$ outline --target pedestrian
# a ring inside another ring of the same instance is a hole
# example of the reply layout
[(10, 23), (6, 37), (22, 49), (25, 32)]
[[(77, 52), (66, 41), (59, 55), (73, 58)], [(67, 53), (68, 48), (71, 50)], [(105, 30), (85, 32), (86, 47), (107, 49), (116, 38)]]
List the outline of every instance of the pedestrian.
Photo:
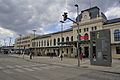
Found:
[(83, 53), (80, 53), (80, 59), (82, 62), (83, 57)]
[(62, 54), (60, 56), (62, 62), (63, 58), (63, 55)]
[(32, 59), (32, 52), (30, 52), (30, 59)]

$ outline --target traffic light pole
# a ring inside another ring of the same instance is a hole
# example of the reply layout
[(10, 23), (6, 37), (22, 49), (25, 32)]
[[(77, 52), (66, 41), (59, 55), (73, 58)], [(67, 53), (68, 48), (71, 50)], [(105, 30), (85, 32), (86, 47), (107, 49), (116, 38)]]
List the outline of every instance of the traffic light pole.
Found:
[[(78, 54), (77, 52), (78, 56), (78, 67), (80, 67), (80, 49), (79, 51), (80, 47), (79, 49), (80, 45), (80, 37), (79, 39), (80, 35), (79, 32), (80, 34), (79, 28), (80, 24), (79, 26), (79, 17), (77, 17), (77, 23), (78, 27), (77, 34), (78, 32), (77, 43), (77, 50)], [(77, 7), (77, 16), (79, 16), (79, 7), (76, 3), (75, 7)]]
[[(80, 45), (80, 37), (79, 39), (80, 35), (79, 26), (80, 28), (79, 21), (79, 17), (77, 18), (77, 22), (67, 17), (67, 13), (65, 11), (63, 16), (62, 14), (63, 18), (64, 16), (64, 21), (68, 20), (67, 19), (77, 24), (78, 28), (77, 33), (78, 33), (77, 40), (77, 49), (78, 61), (78, 67), (80, 67), (80, 49), (79, 51), (80, 47), (79, 49)], [(79, 7), (76, 3), (75, 7), (77, 7), (77, 16), (79, 16)]]

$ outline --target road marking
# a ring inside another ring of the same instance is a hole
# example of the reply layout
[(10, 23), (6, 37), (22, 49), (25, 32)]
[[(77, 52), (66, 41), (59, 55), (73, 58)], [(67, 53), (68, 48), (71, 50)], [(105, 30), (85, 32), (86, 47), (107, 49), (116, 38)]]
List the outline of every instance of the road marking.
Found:
[(32, 67), (32, 69), (39, 70), (43, 70), (41, 69), (36, 67)]
[(0, 67), (0, 69), (3, 69), (3, 67)]
[(28, 65), (22, 65), (25, 67), (31, 67)]
[(18, 69), (13, 69), (16, 71), (21, 72), (26, 72), (24, 70)]
[(18, 68), (22, 68), (22, 66), (18, 65), (14, 65)]
[(15, 68), (12, 66), (8, 65), (5, 67), (10, 68)]
[(3, 70), (3, 72), (9, 74), (14, 73), (12, 71), (8, 70)]
[(32, 69), (26, 68), (22, 68), (28, 71), (35, 71)]
[(46, 69), (50, 69), (49, 65), (48, 68), (46, 65), (45, 67), (41, 67), (39, 68)]

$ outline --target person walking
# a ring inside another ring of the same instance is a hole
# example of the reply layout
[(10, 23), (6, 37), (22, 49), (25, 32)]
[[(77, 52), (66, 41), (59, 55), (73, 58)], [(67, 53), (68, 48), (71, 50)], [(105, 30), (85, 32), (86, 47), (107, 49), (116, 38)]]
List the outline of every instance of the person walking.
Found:
[(80, 53), (80, 59), (82, 62), (83, 57), (83, 53)]

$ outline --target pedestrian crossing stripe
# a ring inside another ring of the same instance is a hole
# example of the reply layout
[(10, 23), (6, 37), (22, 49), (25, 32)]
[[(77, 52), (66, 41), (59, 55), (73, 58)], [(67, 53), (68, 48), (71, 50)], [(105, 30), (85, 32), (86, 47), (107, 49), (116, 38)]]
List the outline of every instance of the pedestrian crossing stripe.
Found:
[(0, 67), (0, 69), (3, 69), (3, 67)]
[(15, 67), (22, 68), (22, 66), (18, 65), (14, 65), (17, 66)]
[(14, 73), (12, 71), (8, 70), (3, 70), (3, 72), (9, 74)]
[(10, 68), (15, 68), (12, 66), (8, 65), (5, 67)]
[(31, 69), (39, 70), (43, 70), (41, 68), (34, 67)]
[(35, 71), (33, 69), (27, 68), (22, 68), (28, 71)]
[(16, 71), (21, 72), (26, 72), (24, 70), (20, 69), (13, 69)]

